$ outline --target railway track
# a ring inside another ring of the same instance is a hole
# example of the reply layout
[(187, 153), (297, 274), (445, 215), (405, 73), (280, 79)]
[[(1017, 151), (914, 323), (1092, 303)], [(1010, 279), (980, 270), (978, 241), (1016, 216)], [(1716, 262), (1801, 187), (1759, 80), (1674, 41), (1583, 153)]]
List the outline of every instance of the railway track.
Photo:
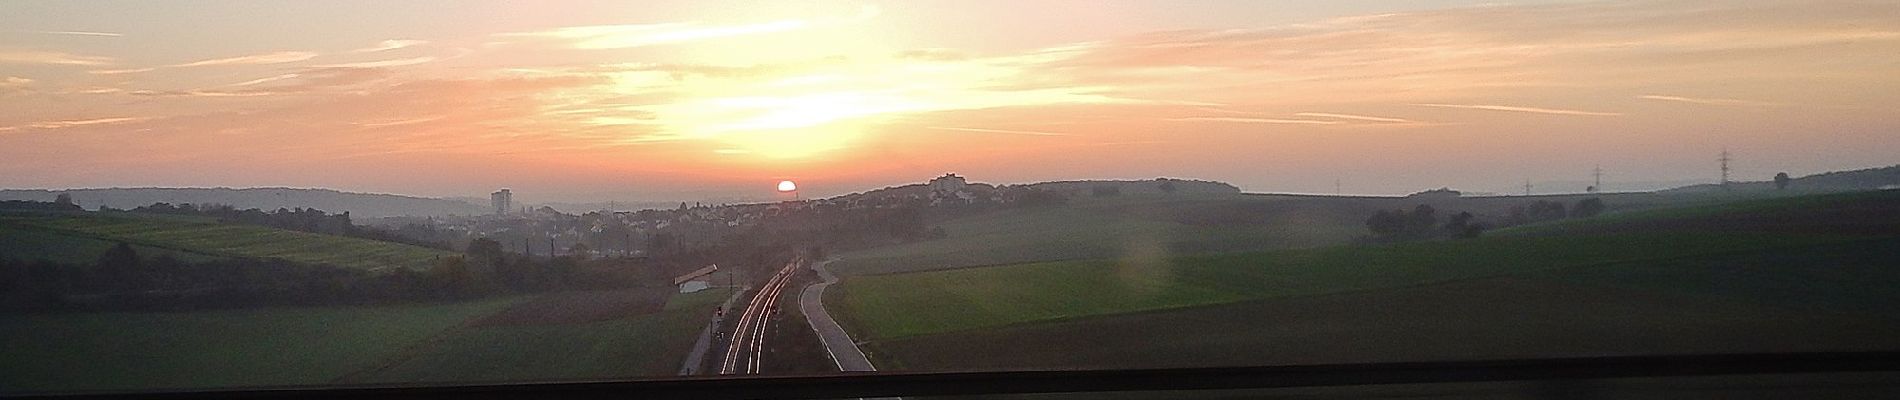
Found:
[(748, 302), (744, 311), (737, 321), (718, 372), (723, 375), (740, 374), (756, 374), (760, 372), (762, 356), (766, 347), (766, 334), (779, 309), (778, 304), (781, 293), (797, 270), (800, 260), (795, 258), (789, 262), (758, 290)]

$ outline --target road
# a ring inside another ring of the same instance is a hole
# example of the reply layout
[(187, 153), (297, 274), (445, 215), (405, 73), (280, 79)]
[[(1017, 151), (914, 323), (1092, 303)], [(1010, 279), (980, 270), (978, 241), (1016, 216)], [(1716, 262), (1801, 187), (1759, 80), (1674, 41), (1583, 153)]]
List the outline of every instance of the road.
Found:
[(800, 295), (800, 309), (826, 348), (828, 353), (840, 371), (853, 372), (877, 371), (866, 356), (848, 334), (825, 309), (822, 302), (825, 288), (839, 281), (837, 277), (824, 268), (833, 260), (825, 260), (814, 264), (812, 268), (819, 273), (822, 282), (807, 287)]
[(783, 289), (796, 272), (801, 260), (794, 259), (778, 272), (763, 286), (755, 294), (748, 303), (735, 326), (719, 369), (719, 374), (759, 374), (768, 329), (777, 313), (778, 300)]

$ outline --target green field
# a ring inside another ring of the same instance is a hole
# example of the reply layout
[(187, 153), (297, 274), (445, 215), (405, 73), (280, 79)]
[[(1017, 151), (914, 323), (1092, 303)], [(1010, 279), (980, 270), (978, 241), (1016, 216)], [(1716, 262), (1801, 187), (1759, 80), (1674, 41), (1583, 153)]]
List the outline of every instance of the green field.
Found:
[[(1435, 206), (1441, 218), (1463, 211), (1495, 218), (1507, 215), (1510, 209), (1537, 201), (1556, 201), (1571, 205), (1584, 198), (1600, 198), (1614, 211), (1666, 209), (1725, 203), (1725, 197), (1639, 193), (1577, 195), (1446, 198), (1363, 197), (1265, 194), (1196, 194), (1094, 198), (1080, 196), (1061, 206), (1001, 210), (954, 217), (931, 224), (942, 228), (947, 237), (843, 252), (832, 266), (841, 275), (872, 275), (1048, 261), (1120, 258), (1148, 258), (1250, 251), (1313, 248), (1351, 243), (1366, 234), (1365, 218), (1382, 209), (1408, 209), (1423, 204)], [(1735, 199), (1757, 199), (1760, 195)]]
[(1407, 286), (1567, 267), (1837, 242), (1855, 239), (1851, 236), (1730, 233), (1675, 234), (1671, 233), (1581, 237), (1521, 237), (1381, 246), (1345, 247), (1186, 257), (1139, 262), (1120, 260), (1070, 261), (857, 277), (846, 281), (835, 296), (852, 333), (878, 339), (996, 327), (1021, 323), (1269, 298)]
[(411, 356), (368, 374), (347, 379), (353, 383), (541, 381), (663, 376), (675, 374), (701, 329), (709, 322), (712, 310), (731, 294), (729, 288), (674, 295), (661, 312), (599, 322), (518, 326), (479, 326), (463, 328), (423, 345)]
[(106, 249), (118, 242), (133, 244), (144, 255), (169, 254), (188, 259), (234, 257), (257, 258), (279, 258), (297, 262), (363, 269), (396, 268), (426, 269), (438, 257), (456, 254), (451, 252), (396, 243), (237, 224), (223, 224), (200, 219), (121, 213), (54, 214), (0, 214), (0, 238), (9, 239), (0, 248), (6, 256), (72, 262), (90, 262)]
[[(1697, 209), (1644, 212), (1524, 228), (1475, 240), (1326, 248), (1162, 258), (1130, 258), (1053, 262), (852, 277), (829, 294), (833, 308), (883, 365), (927, 369), (969, 367), (945, 360), (958, 353), (1025, 351), (1023, 356), (998, 356), (1025, 364), (987, 364), (983, 367), (1077, 365), (1126, 365), (1177, 359), (1168, 354), (1204, 354), (1179, 347), (1264, 346), (1316, 329), (1339, 336), (1346, 329), (1374, 331), (1395, 326), (1432, 326), (1419, 321), (1323, 321), (1296, 315), (1287, 321), (1321, 326), (1227, 325), (1192, 340), (1146, 340), (1154, 344), (1119, 343), (1112, 332), (1133, 332), (1145, 320), (1182, 330), (1169, 319), (1220, 307), (1245, 307), (1331, 296), (1376, 296), (1499, 279), (1531, 280), (1551, 291), (1568, 291), (1579, 300), (1493, 315), (1505, 331), (1524, 335), (1522, 341), (1580, 354), (1617, 349), (1615, 341), (1594, 342), (1561, 336), (1552, 327), (1588, 331), (1593, 322), (1637, 342), (1681, 343), (1689, 332), (1720, 332), (1724, 329), (1770, 330), (1788, 315), (1844, 314), (1834, 325), (1886, 329), (1900, 296), (1887, 289), (1900, 282), (1894, 228), (1900, 228), (1900, 209), (1893, 192), (1762, 200)], [(1656, 302), (1648, 315), (1599, 316), (1594, 320), (1523, 325), (1512, 321), (1594, 313), (1574, 305), (1596, 303), (1628, 309), (1644, 309), (1641, 304), (1616, 303), (1616, 293), (1667, 293), (1671, 302)], [(1464, 287), (1472, 293), (1435, 293), (1440, 302), (1488, 296), (1495, 301), (1532, 301), (1537, 299), (1500, 299), (1481, 288)], [(1698, 307), (1721, 309), (1731, 318), (1706, 321), (1712, 311)], [(1789, 343), (1790, 337), (1767, 337), (1746, 343)], [(1023, 350), (1030, 342), (1056, 346), (1050, 351)], [(1454, 357), (1457, 352), (1386, 353)], [(1440, 326), (1434, 336), (1442, 340), (1457, 330)], [(1268, 352), (1288, 357), (1300, 352), (1282, 348)], [(1482, 318), (1471, 317), (1469, 329), (1482, 329)], [(1041, 337), (1068, 338), (1068, 342), (1037, 340)], [(1051, 359), (1041, 363), (1026, 361), (1035, 356)], [(1859, 339), (1887, 336), (1852, 334)], [(1710, 351), (1749, 347), (1739, 344)], [(1416, 318), (1443, 317), (1426, 312)], [(1532, 315), (1541, 308), (1552, 315)]]
[(881, 370), (934, 371), (1106, 368), (1158, 368), (1491, 359), (1740, 352), (1893, 350), (1900, 347), (1900, 321), (1863, 315), (1765, 306), (1729, 298), (1515, 278), (1494, 278), (1375, 290), (1257, 300), (1198, 307), (1120, 314), (981, 330), (873, 341), (864, 346)]
[(31, 391), (80, 391), (322, 384), (349, 373), (378, 365), (413, 344), (472, 318), (501, 310), (522, 299), (514, 298), (467, 303), (368, 307), (273, 308), (169, 313), (72, 313), (29, 315), (0, 315), (0, 374), (0, 392)]
[[(116, 245), (115, 241), (90, 237), (61, 234), (41, 228), (11, 224), (0, 218), (0, 257), (82, 264), (95, 262), (101, 254)], [(206, 254), (133, 244), (134, 251), (146, 256), (164, 255), (187, 261), (202, 261), (223, 258)]]
[(67, 313), (0, 316), (0, 393), (216, 388), (353, 383), (562, 380), (673, 375), (715, 307), (731, 293), (722, 289), (673, 296), (660, 311), (595, 322), (523, 325), (483, 325), (484, 318), (534, 302), (530, 296), (460, 303), (364, 307), (273, 308), (169, 313)]
[[(1362, 234), (1362, 219), (1376, 207), (1398, 206), (1400, 199), (1333, 199), (1235, 194), (1208, 195), (1138, 196), (1101, 199), (1079, 199), (1065, 206), (1004, 210), (948, 220), (938, 224), (948, 237), (919, 242), (872, 248), (846, 253), (831, 267), (843, 275), (881, 274), (986, 265), (1131, 256), (1150, 256), (1308, 247), (1345, 243)], [(1215, 220), (1231, 220), (1239, 214), (1247, 224), (1202, 223)]]

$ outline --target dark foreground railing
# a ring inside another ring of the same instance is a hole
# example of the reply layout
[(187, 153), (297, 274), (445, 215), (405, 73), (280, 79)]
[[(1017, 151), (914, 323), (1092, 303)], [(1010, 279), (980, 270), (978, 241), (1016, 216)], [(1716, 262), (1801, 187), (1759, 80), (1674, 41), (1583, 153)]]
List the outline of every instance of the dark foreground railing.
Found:
[(330, 399), (339, 398), (384, 399), (592, 398), (635, 399), (676, 398), (704, 399), (815, 398), (1148, 391), (1293, 388), (1407, 384), (1545, 381), (1557, 382), (1618, 378), (1878, 372), (1900, 372), (1900, 352), (1826, 353), (1652, 356), (1476, 361), (1119, 370), (928, 373), (890, 373), (788, 377), (697, 377), (649, 380), (386, 387), (295, 387), (199, 391), (10, 396), (20, 398), (216, 398)]

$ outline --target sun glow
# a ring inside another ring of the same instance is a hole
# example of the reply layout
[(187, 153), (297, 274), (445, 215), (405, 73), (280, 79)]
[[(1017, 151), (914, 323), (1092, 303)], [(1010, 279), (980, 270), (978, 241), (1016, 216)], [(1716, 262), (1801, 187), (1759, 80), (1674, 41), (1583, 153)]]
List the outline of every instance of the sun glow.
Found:
[(777, 184), (777, 190), (780, 192), (792, 192), (798, 189), (796, 184), (792, 181), (788, 180), (784, 180)]
[[(657, 65), (626, 65), (627, 71), (613, 73), (611, 85), (594, 89), (605, 93), (580, 94), (588, 108), (550, 111), (554, 115), (586, 114), (585, 124), (626, 126), (639, 133), (628, 136), (627, 142), (700, 141), (714, 143), (727, 155), (744, 154), (770, 160), (806, 159), (846, 149), (887, 130), (879, 129), (903, 116), (943, 111), (1034, 105), (1118, 102), (1095, 93), (1099, 88), (1024, 89), (995, 87), (995, 83), (1020, 73), (1013, 67), (978, 61), (919, 60), (892, 56), (870, 56), (779, 67), (725, 67), (672, 71)], [(593, 98), (659, 95), (672, 97), (669, 102), (601, 108)]]

